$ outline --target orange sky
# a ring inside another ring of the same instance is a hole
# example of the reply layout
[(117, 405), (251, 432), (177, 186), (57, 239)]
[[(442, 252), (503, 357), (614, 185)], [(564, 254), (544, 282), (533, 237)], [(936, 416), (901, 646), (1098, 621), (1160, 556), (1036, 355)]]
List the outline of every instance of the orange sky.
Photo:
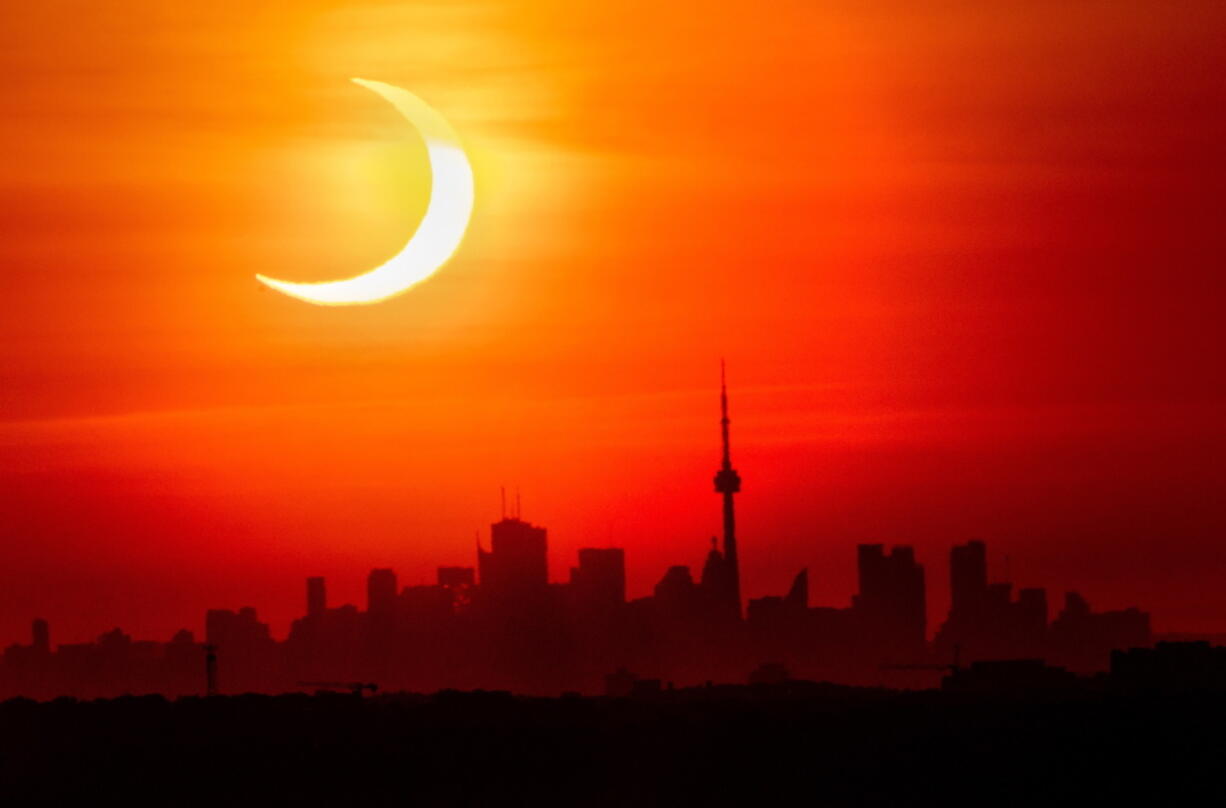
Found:
[[(645, 594), (669, 563), (698, 563), (716, 527), (717, 359), (730, 363), (747, 594), (781, 591), (799, 567), (810, 566), (816, 603), (843, 604), (853, 588), (855, 541), (914, 542), (942, 609), (947, 545), (979, 535), (1021, 585), (1077, 586), (1099, 606), (1148, 605), (1158, 628), (1226, 629), (1226, 607), (1222, 323), (1226, 8), (1219, 2), (621, 2), (598, 9), (560, 2), (209, 3), (134, 0), (121, 6), (58, 1), (10, 8), (0, 32), (0, 260), (8, 292), (0, 300), (0, 645), (18, 638), (33, 615), (51, 617), (57, 640), (87, 638), (118, 623), (144, 637), (200, 625), (205, 606), (257, 605), (280, 633), (299, 608), (302, 576), (327, 573), (335, 600), (358, 598), (367, 568), (392, 564), (406, 584), (427, 580), (438, 563), (472, 563), (474, 534), (498, 516), (498, 486), (523, 490), (525, 518), (548, 526), (556, 579), (583, 545), (626, 546), (633, 594)], [(253, 273), (309, 281), (351, 275), (392, 255), (420, 216), (430, 188), (422, 149), (386, 103), (346, 81), (354, 75), (404, 85), (442, 111), (465, 139), (476, 171), (477, 209), (461, 253), (429, 283), (379, 306), (320, 310), (259, 287)]]

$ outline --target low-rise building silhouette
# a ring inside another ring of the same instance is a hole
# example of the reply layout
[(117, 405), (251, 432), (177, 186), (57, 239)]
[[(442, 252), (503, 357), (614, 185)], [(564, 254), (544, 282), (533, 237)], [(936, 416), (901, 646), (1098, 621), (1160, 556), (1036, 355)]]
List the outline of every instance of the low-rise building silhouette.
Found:
[[(987, 544), (977, 540), (954, 546), (949, 555), (951, 609), (932, 642), (928, 641), (925, 572), (912, 547), (865, 543), (857, 548), (858, 591), (847, 606), (810, 606), (808, 569), (799, 571), (787, 593), (750, 599), (742, 617), (739, 561), (734, 504), (742, 480), (731, 464), (727, 387), (720, 383), (721, 462), (715, 480), (725, 534), (713, 539), (697, 581), (688, 565), (669, 566), (649, 596), (626, 602), (626, 556), (621, 548), (582, 548), (565, 584), (549, 582), (547, 530), (513, 515), (491, 524), (488, 551), (478, 542), (475, 566), (440, 566), (435, 582), (401, 585), (394, 569), (373, 569), (367, 578), (365, 611), (349, 604), (329, 608), (324, 577), (306, 579), (305, 615), (293, 621), (286, 640), (276, 641), (253, 607), (208, 610), (204, 639), (216, 659), (216, 684), (221, 693), (294, 690), (299, 682), (376, 682), (384, 689), (486, 688), (548, 694), (566, 691), (632, 693), (669, 681), (685, 686), (710, 681), (743, 682), (751, 670), (756, 682), (790, 679), (915, 687), (936, 685), (938, 672), (954, 668), (944, 686), (956, 689), (1013, 686), (1049, 687), (1073, 674), (1106, 671), (1109, 661), (1119, 678), (1160, 681), (1169, 663), (1216, 671), (1219, 659), (1198, 646), (1114, 655), (1113, 651), (1149, 645), (1149, 615), (1135, 608), (1096, 613), (1078, 593), (1067, 593), (1062, 611), (1049, 623), (1046, 590), (1032, 587), (1013, 592), (1012, 582), (989, 582)], [(44, 620), (33, 621), (30, 644), (6, 648), (0, 668), (0, 695), (117, 695), (124, 692), (202, 693), (205, 689), (205, 647), (184, 631), (166, 643), (136, 641), (116, 628), (91, 642), (52, 647), (50, 628)]]

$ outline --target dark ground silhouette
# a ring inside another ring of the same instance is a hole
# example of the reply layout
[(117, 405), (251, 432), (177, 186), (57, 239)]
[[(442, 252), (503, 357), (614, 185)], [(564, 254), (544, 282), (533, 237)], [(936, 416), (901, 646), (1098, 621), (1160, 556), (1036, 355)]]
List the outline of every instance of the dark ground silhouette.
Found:
[(639, 699), (514, 697), (502, 692), (443, 692), (429, 697), (394, 693), (365, 699), (346, 694), (187, 698), (172, 702), (156, 696), (86, 702), (13, 700), (0, 704), (0, 785), (9, 805), (91, 804), (111, 796), (128, 805), (509, 805), (648, 806), (805, 804), (810, 805), (1107, 805), (1159, 799), (1158, 804), (1217, 804), (1226, 791), (1221, 774), (1226, 752), (1226, 693), (1131, 691), (1085, 685), (1051, 692), (1011, 693), (903, 692), (790, 682), (782, 685), (694, 688)]

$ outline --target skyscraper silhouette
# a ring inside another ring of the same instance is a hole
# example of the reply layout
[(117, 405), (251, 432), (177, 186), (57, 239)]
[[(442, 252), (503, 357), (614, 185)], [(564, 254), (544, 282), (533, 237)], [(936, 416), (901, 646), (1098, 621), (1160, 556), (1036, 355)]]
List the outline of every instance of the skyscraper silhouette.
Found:
[(894, 652), (914, 656), (923, 653), (926, 634), (926, 608), (924, 570), (915, 560), (913, 548), (909, 546), (894, 546), (887, 555), (883, 544), (862, 544), (857, 547), (859, 592), (853, 599), (853, 609), (859, 614), (861, 630), (872, 637), (877, 647), (890, 649)]
[(739, 563), (736, 540), (734, 495), (740, 491), (741, 479), (730, 460), (730, 448), (728, 404), (724, 364), (721, 360), (721, 391), (720, 395), (721, 411), (722, 464), (714, 479), (715, 491), (723, 497), (723, 559), (725, 567), (723, 590), (720, 600), (739, 618), (741, 614), (741, 603), (739, 579)]
[(498, 599), (536, 597), (547, 589), (547, 534), (544, 528), (534, 526), (517, 518), (504, 518), (491, 526), (491, 548), (488, 552), (478, 547), (478, 576), (480, 585), (487, 595)]
[(576, 604), (582, 609), (614, 609), (625, 603), (625, 556), (622, 548), (583, 548), (578, 551), (579, 566), (571, 568), (571, 586)]
[(951, 549), (949, 557), (950, 567), (951, 615), (961, 619), (978, 616), (983, 609), (988, 585), (987, 578), (986, 547), (983, 541), (973, 540), (961, 545), (956, 545)]

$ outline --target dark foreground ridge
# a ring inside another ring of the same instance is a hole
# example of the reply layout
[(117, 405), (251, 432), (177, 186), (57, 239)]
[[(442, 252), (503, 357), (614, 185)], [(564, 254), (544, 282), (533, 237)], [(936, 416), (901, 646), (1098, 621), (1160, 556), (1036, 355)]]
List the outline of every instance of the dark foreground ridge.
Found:
[(192, 697), (171, 701), (155, 695), (88, 702), (11, 700), (0, 704), (0, 787), (8, 805), (90, 804), (111, 795), (128, 805), (572, 805), (576, 806), (809, 805), (1111, 805), (1154, 799), (1155, 804), (1217, 804), (1224, 791), (1220, 769), (1225, 750), (1226, 690), (1123, 689), (1084, 681), (1075, 687), (1029, 692), (897, 691), (808, 683), (680, 689), (637, 698), (532, 698), (491, 691), (355, 696), (341, 693)]

